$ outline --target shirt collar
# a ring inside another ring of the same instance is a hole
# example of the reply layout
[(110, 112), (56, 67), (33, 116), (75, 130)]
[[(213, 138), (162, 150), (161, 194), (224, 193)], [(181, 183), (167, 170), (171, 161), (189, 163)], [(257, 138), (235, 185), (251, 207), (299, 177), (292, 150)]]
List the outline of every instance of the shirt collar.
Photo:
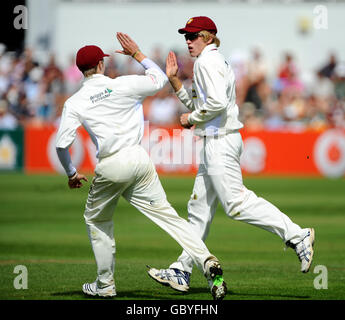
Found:
[(216, 45), (212, 43), (212, 44), (206, 46), (198, 57), (200, 57), (205, 54), (206, 54), (211, 51), (214, 50), (218, 50), (217, 46)]
[(96, 79), (103, 77), (105, 76), (102, 74), (95, 74), (91, 75), (91, 76), (84, 79), (83, 83), (85, 83), (91, 80)]

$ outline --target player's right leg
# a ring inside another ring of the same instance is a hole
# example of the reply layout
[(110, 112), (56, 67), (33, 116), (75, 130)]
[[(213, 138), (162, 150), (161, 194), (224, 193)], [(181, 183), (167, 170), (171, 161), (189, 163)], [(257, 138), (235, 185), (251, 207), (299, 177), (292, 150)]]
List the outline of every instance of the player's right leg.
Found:
[(256, 226), (279, 236), (285, 243), (294, 248), (298, 256), (301, 260), (301, 268), (302, 272), (308, 272), (313, 256), (313, 251), (314, 233), (308, 228), (302, 228), (291, 220), (287, 215), (282, 212), (270, 202), (258, 196), (252, 191), (247, 189), (243, 184), (240, 164), (240, 160), (242, 140), (240, 133), (233, 133), (217, 139), (210, 139), (206, 148), (206, 164), (212, 169), (213, 163), (217, 158), (221, 170), (208, 170), (217, 174), (209, 174), (219, 199), (225, 211), (230, 218)]
[[(95, 171), (96, 175), (93, 179), (91, 184), (85, 209), (84, 216), (90, 241), (92, 246), (97, 266), (97, 277), (95, 282), (83, 284), (83, 292), (89, 295), (110, 296), (116, 295), (114, 277), (115, 253), (115, 245), (113, 225), (113, 214), (119, 198), (127, 187), (132, 183), (134, 175), (133, 166), (128, 162), (127, 149), (114, 155), (101, 160), (97, 165)], [(128, 165), (128, 170), (124, 167)]]
[(114, 279), (115, 243), (113, 232), (113, 213), (117, 203), (120, 193), (117, 188), (112, 182), (105, 179), (98, 175), (93, 178), (85, 208), (84, 216), (89, 238), (97, 265), (97, 277), (95, 282), (87, 283), (83, 284), (83, 292), (89, 295), (94, 295), (107, 296), (108, 292), (112, 296), (116, 295)]

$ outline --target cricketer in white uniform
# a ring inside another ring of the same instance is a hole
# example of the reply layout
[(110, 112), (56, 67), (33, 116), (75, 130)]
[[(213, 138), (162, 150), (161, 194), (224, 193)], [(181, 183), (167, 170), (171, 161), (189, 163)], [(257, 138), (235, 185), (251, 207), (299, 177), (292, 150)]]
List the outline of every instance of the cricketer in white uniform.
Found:
[(81, 89), (66, 101), (63, 109), (60, 126), (56, 138), (56, 145), (58, 156), (68, 176), (70, 188), (80, 188), (83, 180), (87, 181), (85, 176), (77, 172), (72, 163), (68, 149), (75, 140), (77, 127), (82, 126), (86, 129), (97, 149), (98, 162), (95, 169), (95, 176), (90, 187), (84, 214), (86, 224), (97, 266), (97, 278), (95, 282), (82, 285), (84, 293), (95, 296), (116, 296), (114, 275), (115, 261), (115, 245), (113, 225), (113, 216), (118, 200), (121, 195), (131, 204), (164, 230), (178, 242), (202, 271), (208, 280), (216, 282), (211, 291), (214, 299), (223, 299), (226, 293), (226, 285), (222, 278), (222, 270), (218, 260), (212, 255), (199, 237), (190, 228), (188, 222), (180, 217), (168, 202), (152, 161), (140, 143), (143, 135), (143, 114), (141, 102), (145, 97), (157, 93), (167, 82), (167, 77), (159, 67), (142, 53), (134, 41), (127, 34), (117, 33), (117, 37), (123, 49), (115, 52), (133, 56), (145, 69), (145, 75), (132, 75), (118, 77), (114, 79), (104, 76), (104, 58), (106, 56), (98, 46), (86, 46), (77, 51), (76, 64), (86, 77)]
[[(182, 115), (180, 119), (182, 127), (189, 128), (195, 124), (194, 134), (203, 138), (203, 144), (202, 155), (203, 161), (200, 165), (195, 181), (192, 195), (188, 203), (188, 220), (194, 231), (205, 241), (207, 237), (219, 200), (227, 215), (232, 219), (245, 222), (276, 234), (289, 246), (294, 248), (301, 263), (301, 272), (308, 272), (313, 256), (314, 231), (311, 227), (303, 229), (299, 226), (272, 204), (246, 188), (243, 183), (240, 162), (240, 157), (243, 150), (243, 142), (238, 130), (244, 126), (238, 119), (239, 109), (236, 103), (234, 71), (217, 49), (221, 41), (216, 37), (217, 30), (216, 26), (210, 18), (201, 16), (189, 19), (184, 29), (178, 29), (179, 33), (185, 34), (186, 42), (191, 56), (196, 58), (193, 71), (192, 92), (187, 92), (177, 75), (178, 67), (175, 54), (170, 52), (167, 59), (166, 73), (179, 99), (191, 112)], [(159, 269), (152, 268), (148, 271), (151, 277), (163, 284), (168, 274), (171, 279), (177, 279), (181, 273), (189, 281), (181, 281), (183, 285), (176, 283), (171, 286), (175, 289), (181, 291), (188, 291), (190, 275), (193, 267), (193, 262), (187, 251), (183, 251), (176, 262), (170, 265), (169, 269)]]

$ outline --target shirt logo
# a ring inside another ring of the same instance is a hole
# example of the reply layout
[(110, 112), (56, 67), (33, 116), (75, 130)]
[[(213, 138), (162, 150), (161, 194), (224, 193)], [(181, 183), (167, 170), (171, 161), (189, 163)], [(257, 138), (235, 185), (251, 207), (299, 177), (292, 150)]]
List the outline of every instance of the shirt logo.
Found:
[(105, 90), (98, 93), (92, 96), (90, 96), (90, 99), (92, 103), (95, 103), (105, 99), (111, 95), (109, 94), (113, 91), (112, 90), (107, 88), (106, 90), (105, 88)]

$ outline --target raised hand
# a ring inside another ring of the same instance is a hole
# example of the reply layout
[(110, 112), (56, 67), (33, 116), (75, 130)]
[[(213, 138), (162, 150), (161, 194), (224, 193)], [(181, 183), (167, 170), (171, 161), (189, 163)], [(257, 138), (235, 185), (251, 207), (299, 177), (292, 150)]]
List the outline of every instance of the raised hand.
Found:
[(116, 50), (116, 53), (133, 56), (139, 49), (138, 45), (131, 39), (129, 35), (126, 34), (121, 32), (117, 32), (116, 36), (123, 49), (124, 50)]
[(177, 76), (178, 70), (178, 65), (176, 56), (174, 52), (170, 51), (167, 57), (166, 62), (166, 74), (168, 78), (175, 77)]

